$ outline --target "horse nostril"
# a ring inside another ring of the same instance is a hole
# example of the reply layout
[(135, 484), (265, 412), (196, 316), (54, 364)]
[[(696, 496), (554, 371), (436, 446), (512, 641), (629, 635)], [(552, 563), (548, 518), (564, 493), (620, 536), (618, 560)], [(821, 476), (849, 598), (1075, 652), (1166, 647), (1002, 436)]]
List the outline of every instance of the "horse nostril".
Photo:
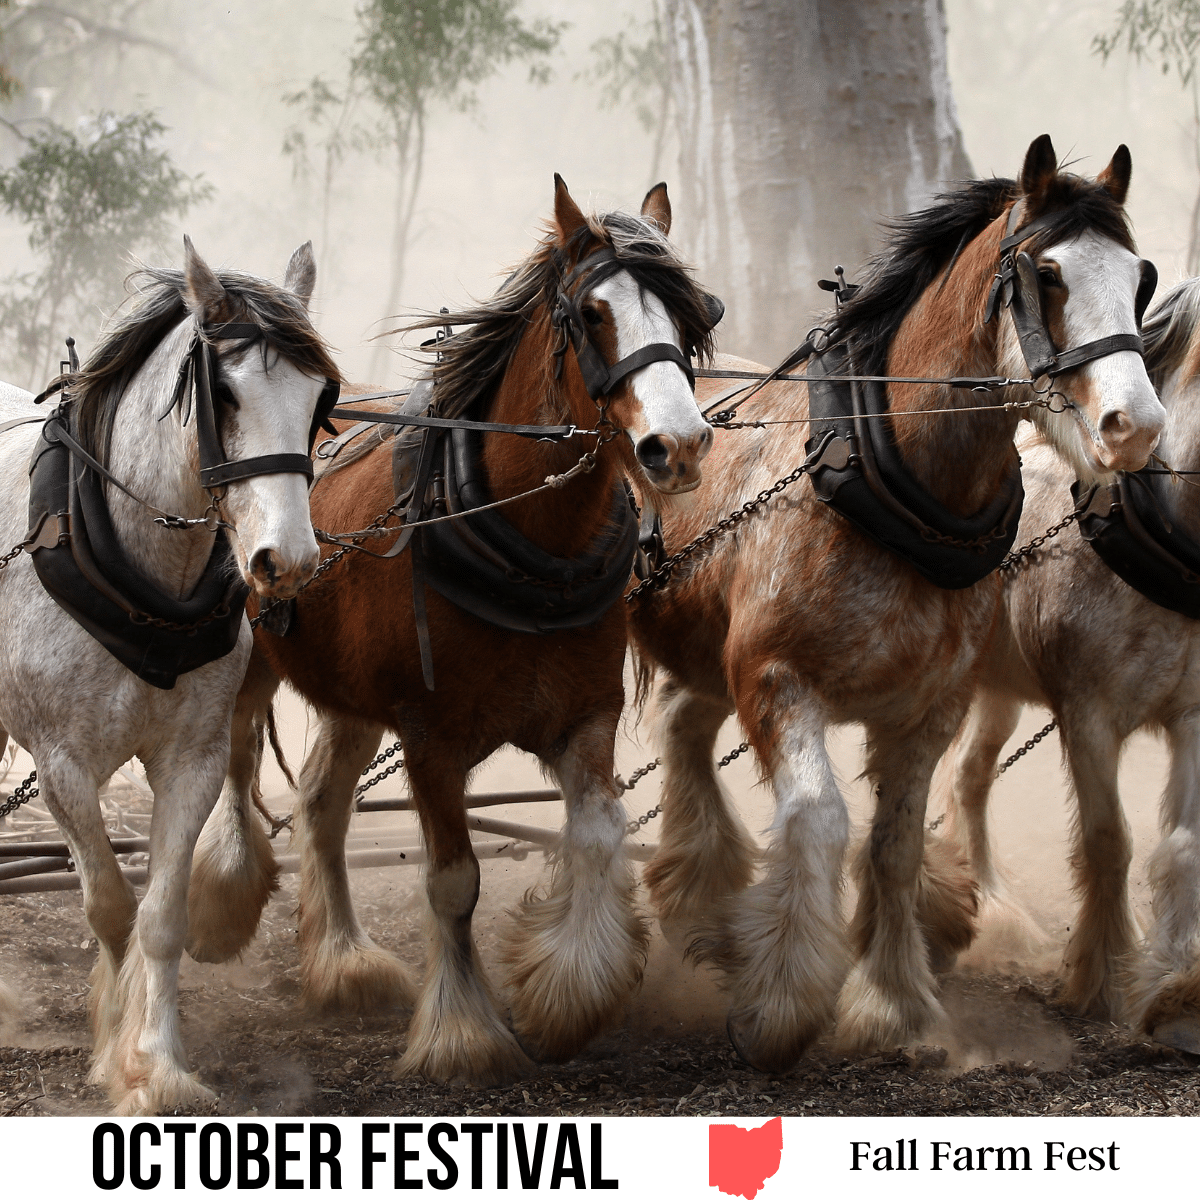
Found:
[(669, 450), (665, 443), (658, 435), (650, 434), (640, 439), (636, 446), (635, 453), (640, 464), (650, 472), (662, 472), (668, 470), (669, 460)]
[(1099, 431), (1102, 436), (1109, 438), (1119, 437), (1128, 432), (1130, 422), (1124, 413), (1118, 410), (1109, 410), (1101, 419), (1099, 423)]
[(256, 578), (265, 578), (269, 584), (276, 584), (278, 577), (278, 572), (276, 560), (272, 550), (268, 548), (262, 548), (255, 553), (250, 562), (250, 573)]

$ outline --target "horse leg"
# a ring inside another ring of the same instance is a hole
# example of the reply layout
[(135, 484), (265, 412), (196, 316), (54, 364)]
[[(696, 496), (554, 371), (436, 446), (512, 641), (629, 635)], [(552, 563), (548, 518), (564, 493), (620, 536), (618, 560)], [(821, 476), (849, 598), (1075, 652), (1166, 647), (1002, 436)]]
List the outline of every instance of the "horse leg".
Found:
[(836, 1000), (849, 964), (841, 908), (842, 862), (849, 828), (846, 807), (835, 780), (824, 741), (825, 716), (821, 704), (789, 666), (767, 662), (737, 681), (738, 711), (747, 736), (774, 785), (776, 813), (760, 882), (725, 897), (705, 922), (689, 953), (724, 970), (731, 1003), (726, 1029), (742, 1058), (762, 1071), (782, 1071), (792, 1064), (833, 1020)]
[(1172, 765), (1162, 805), (1163, 838), (1151, 858), (1148, 872), (1153, 894), (1153, 923), (1145, 948), (1136, 962), (1130, 997), (1131, 1021), (1158, 1041), (1194, 1055), (1200, 1054), (1200, 713), (1192, 708), (1167, 723), (1166, 729)]
[(661, 919), (694, 918), (751, 882), (757, 847), (736, 814), (729, 796), (717, 777), (713, 751), (719, 731), (732, 710), (729, 705), (692, 691), (673, 679), (658, 694), (663, 765), (661, 841), (657, 853), (645, 869), (643, 879)]
[(1065, 1004), (1084, 1016), (1107, 1021), (1120, 1019), (1124, 1011), (1122, 976), (1137, 939), (1137, 927), (1128, 896), (1128, 871), (1132, 855), (1130, 832), (1122, 810), (1117, 787), (1118, 760), (1124, 737), (1112, 728), (1089, 721), (1087, 714), (1079, 713), (1077, 719), (1063, 721), (1062, 733), (1077, 801), (1077, 818), (1071, 863), (1082, 902), (1066, 952), (1067, 976), (1062, 997)]
[(270, 841), (255, 810), (254, 796), (261, 760), (263, 735), (269, 707), (279, 682), (262, 655), (254, 652), (236, 701), (232, 723), (229, 771), (221, 795), (197, 842), (189, 891), (189, 924), (186, 947), (194, 961), (223, 962), (241, 953), (254, 937), (264, 906), (278, 887), (278, 868)]
[(407, 1049), (399, 1065), (400, 1075), (421, 1074), (433, 1081), (498, 1087), (527, 1073), (533, 1067), (498, 1013), (473, 941), (470, 922), (479, 894), (480, 869), (471, 846), (464, 803), (466, 773), (427, 751), (415, 762), (406, 743), (406, 764), (429, 856), (425, 880), (430, 907), (428, 959), (425, 979), (409, 1026)]
[[(916, 1038), (941, 1016), (923, 919), (930, 920), (927, 872), (923, 873), (926, 805), (932, 772), (960, 724), (965, 704), (948, 697), (905, 730), (890, 724), (869, 723), (866, 775), (875, 783), (876, 807), (871, 829), (855, 867), (860, 893), (852, 928), (852, 940), (859, 957), (839, 1001), (839, 1039), (848, 1053), (895, 1046)], [(941, 928), (936, 935), (939, 951), (968, 940), (975, 909), (975, 891), (966, 874), (944, 881), (938, 903)]]
[(85, 915), (99, 946), (98, 958), (90, 978), (89, 1015), (93, 1033), (93, 1063), (88, 1082), (104, 1084), (115, 1078), (114, 1063), (116, 1032), (122, 1015), (118, 979), (138, 910), (133, 886), (124, 878), (108, 840), (99, 805), (96, 779), (62, 754), (37, 758), (40, 795), (67, 840), (80, 877)]
[(1046, 939), (1031, 914), (1012, 896), (1006, 879), (994, 862), (987, 816), (1000, 754), (1017, 727), (1022, 708), (1022, 702), (999, 690), (980, 688), (958, 739), (947, 807), (946, 840), (965, 853), (978, 894), (979, 910), (977, 927), (988, 931), (992, 944), (1021, 958)]
[(514, 993), (511, 1005), (512, 1023), (522, 1045), (539, 1061), (566, 1061), (616, 1017), (628, 996), (640, 982), (646, 954), (647, 933), (643, 922), (632, 911), (634, 880), (625, 851), (627, 817), (612, 772), (615, 732), (620, 711), (574, 730), (564, 754), (552, 765), (567, 804), (566, 825), (554, 856), (553, 874), (547, 895), (528, 894), (517, 909), (515, 927), (504, 952)]
[(378, 947), (361, 927), (354, 912), (345, 857), (345, 842), (354, 803), (354, 791), (362, 772), (376, 753), (383, 730), (378, 724), (327, 712), (322, 718), (317, 738), (301, 773), (294, 832), (301, 854), (298, 934), (301, 957), (302, 998), (307, 1006), (318, 1011), (366, 1012), (412, 1003), (416, 990), (405, 966), (391, 953)]
[(219, 794), (230, 749), (222, 720), (220, 733), (189, 745), (167, 744), (143, 760), (155, 800), (149, 836), (150, 875), (116, 985), (121, 1005), (120, 1025), (114, 1037), (105, 1082), (117, 1115), (157, 1114), (213, 1105), (216, 1096), (189, 1071), (181, 1037), (177, 997), (179, 965), (187, 932), (189, 879), (196, 840)]

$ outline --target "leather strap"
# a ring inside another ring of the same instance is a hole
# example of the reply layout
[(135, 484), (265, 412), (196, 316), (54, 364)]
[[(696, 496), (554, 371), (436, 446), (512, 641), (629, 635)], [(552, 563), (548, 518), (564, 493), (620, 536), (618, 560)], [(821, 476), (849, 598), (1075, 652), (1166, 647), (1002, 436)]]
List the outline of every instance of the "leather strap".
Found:
[(546, 442), (561, 441), (575, 435), (577, 431), (576, 425), (545, 426), (541, 425), (521, 425), (474, 421), (395, 412), (374, 413), (342, 408), (334, 408), (329, 415), (333, 418), (347, 420), (355, 419), (372, 424), (389, 424), (447, 430), (458, 428), (471, 429), (482, 432), (507, 433)]
[(296, 473), (304, 475), (311, 481), (313, 477), (313, 467), (310, 457), (295, 453), (276, 453), (247, 458), (203, 468), (200, 472), (200, 482), (204, 488), (209, 489), (247, 478), (283, 473)]
[(1100, 357), (1123, 351), (1132, 351), (1141, 356), (1144, 352), (1143, 338), (1136, 334), (1117, 334), (1097, 340), (1058, 354), (1056, 364), (1045, 373), (1052, 377)]
[(0, 424), (0, 434), (14, 428), (26, 424), (37, 422), (43, 422), (48, 419), (45, 415), (39, 414), (10, 420)]

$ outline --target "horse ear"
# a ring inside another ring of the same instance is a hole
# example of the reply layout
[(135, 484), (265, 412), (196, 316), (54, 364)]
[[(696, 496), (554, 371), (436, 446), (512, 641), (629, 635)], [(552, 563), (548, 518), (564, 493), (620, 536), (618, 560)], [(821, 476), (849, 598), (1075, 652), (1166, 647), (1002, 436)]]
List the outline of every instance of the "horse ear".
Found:
[(1131, 154), (1126, 144), (1120, 144), (1111, 161), (1097, 177), (1097, 181), (1108, 191), (1118, 205), (1124, 205), (1128, 191), (1131, 173)]
[(555, 221), (558, 229), (560, 245), (567, 242), (573, 234), (587, 225), (586, 218), (570, 196), (564, 180), (556, 173), (554, 177), (555, 183)]
[(1027, 196), (1035, 196), (1044, 190), (1057, 175), (1058, 171), (1057, 157), (1050, 136), (1045, 133), (1032, 142), (1027, 152), (1019, 180), (1019, 186), (1022, 193)]
[(284, 287), (295, 294), (307, 310), (315, 287), (316, 271), (311, 240), (298, 247), (292, 254), (285, 272)]
[(185, 303), (194, 316), (202, 322), (216, 320), (226, 298), (225, 290), (215, 274), (197, 253), (189, 237), (184, 235), (185, 254), (184, 275), (186, 280), (183, 295)]
[(660, 182), (647, 192), (641, 207), (641, 217), (656, 224), (664, 235), (669, 233), (672, 220), (672, 211), (665, 182)]

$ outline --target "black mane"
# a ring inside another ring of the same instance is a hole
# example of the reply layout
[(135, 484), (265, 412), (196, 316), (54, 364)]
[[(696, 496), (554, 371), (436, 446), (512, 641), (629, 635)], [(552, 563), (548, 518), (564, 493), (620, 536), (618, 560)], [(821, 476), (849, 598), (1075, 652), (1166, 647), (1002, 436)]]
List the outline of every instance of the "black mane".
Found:
[[(912, 306), (956, 256), (1018, 197), (1018, 184), (1011, 179), (996, 178), (962, 183), (955, 190), (938, 195), (930, 207), (886, 221), (884, 228), (891, 234), (882, 251), (872, 259), (862, 286), (837, 314), (831, 331), (835, 342), (850, 344), (854, 348), (857, 370), (870, 374), (884, 373), (890, 341)], [(1132, 250), (1132, 239), (1123, 210), (1101, 183), (1062, 172), (1024, 216), (1026, 223), (1047, 212), (1059, 212), (1059, 219), (1030, 239), (1025, 248), (1033, 254), (1056, 242), (1092, 229)]]
[[(145, 268), (132, 277), (149, 281), (135, 307), (110, 329), (70, 383), (81, 443), (104, 462), (115, 412), (127, 387), (165, 337), (189, 315), (183, 298), (186, 282), (183, 271), (164, 268)], [(263, 329), (266, 341), (258, 343), (265, 354), (269, 346), (307, 375), (338, 380), (342, 378), (323, 340), (312, 325), (302, 301), (290, 291), (269, 281), (237, 272), (215, 272), (226, 293), (225, 320), (254, 323)], [(237, 354), (247, 345), (243, 342), (226, 353)]]
[[(467, 327), (439, 345), (440, 360), (432, 368), (436, 414), (445, 417), (461, 417), (496, 386), (521, 340), (537, 320), (547, 326), (560, 284), (559, 254), (554, 237), (548, 235), (488, 302), (450, 314), (432, 314), (408, 326), (407, 330), (429, 329), (446, 324)], [(692, 278), (692, 273), (656, 225), (626, 213), (614, 212), (591, 217), (566, 248), (568, 253), (582, 249), (582, 244), (593, 238), (614, 249), (620, 261), (641, 288), (658, 296), (679, 326), (685, 347), (692, 347), (700, 361), (708, 362), (713, 351), (713, 332), (705, 292)], [(553, 360), (547, 353), (545, 365), (545, 392), (552, 391)]]

